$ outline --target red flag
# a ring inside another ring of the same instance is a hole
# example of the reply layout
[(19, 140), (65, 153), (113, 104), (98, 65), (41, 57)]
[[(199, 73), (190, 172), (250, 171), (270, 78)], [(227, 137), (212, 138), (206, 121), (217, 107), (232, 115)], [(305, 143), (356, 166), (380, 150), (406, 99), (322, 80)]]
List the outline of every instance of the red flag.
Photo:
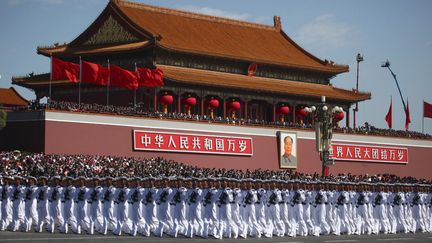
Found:
[(387, 115), (386, 114), (385, 119), (390, 129), (392, 128), (392, 98), (390, 104), (390, 105)]
[(101, 85), (106, 85), (108, 84), (109, 76), (109, 69), (101, 65), (89, 62), (83, 61), (82, 60), (81, 75), (81, 81), (85, 83), (89, 83)]
[(432, 104), (430, 104), (426, 102), (424, 102), (424, 107), (423, 116), (425, 117), (432, 118)]
[(69, 80), (73, 82), (74, 83), (78, 83), (79, 65), (71, 62), (69, 62), (63, 61), (55, 57), (52, 57), (52, 63), (51, 80)]
[(110, 85), (118, 87), (124, 87), (130, 89), (137, 89), (138, 87), (138, 78), (136, 73), (132, 71), (126, 70), (114, 65), (110, 65)]
[(407, 99), (407, 103), (406, 114), (405, 129), (407, 130), (409, 129), (409, 125), (411, 122), (410, 117), (410, 113), (409, 108), (408, 97)]
[(162, 86), (164, 85), (163, 78), (163, 72), (160, 68), (155, 69), (143, 68), (137, 68), (137, 70), (139, 77), (139, 86), (142, 87), (153, 87)]

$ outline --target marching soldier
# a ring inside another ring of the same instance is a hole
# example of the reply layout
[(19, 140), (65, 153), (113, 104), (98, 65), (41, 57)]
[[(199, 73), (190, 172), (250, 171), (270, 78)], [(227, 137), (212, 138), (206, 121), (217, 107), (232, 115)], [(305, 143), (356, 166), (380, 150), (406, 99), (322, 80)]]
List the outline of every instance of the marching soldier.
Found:
[(46, 184), (47, 178), (45, 177), (39, 177), (38, 182), (39, 189), (38, 194), (38, 215), (37, 232), (42, 232), (44, 223), (45, 224), (49, 224), (50, 220), (49, 199), (48, 194), (49, 196), (50, 189)]
[(220, 192), (218, 200), (219, 214), (219, 225), (218, 238), (222, 238), (224, 237), (231, 238), (233, 233), (239, 232), (237, 227), (232, 219), (232, 212), (231, 205), (234, 200), (233, 195), (232, 188), (228, 187), (226, 178), (221, 178), (221, 185)]
[(28, 177), (28, 181), (26, 190), (25, 195), (25, 230), (26, 232), (30, 231), (33, 224), (38, 222), (37, 200), (38, 187), (36, 185), (36, 178), (34, 177)]
[(56, 225), (59, 226), (63, 226), (64, 224), (63, 209), (61, 201), (63, 192), (63, 188), (60, 184), (60, 177), (56, 176), (54, 177), (53, 177), (49, 180), (50, 184), (50, 192), (48, 196), (49, 205), (50, 213), (50, 221), (48, 225), (47, 226), (49, 232), (54, 233)]
[(204, 212), (204, 230), (203, 237), (206, 238), (211, 235), (211, 236), (218, 237), (217, 233), (219, 224), (218, 216), (217, 212), (218, 208), (216, 203), (218, 199), (218, 190), (215, 186), (217, 181), (213, 180), (209, 180), (211, 179), (207, 180), (207, 188), (204, 192), (203, 194), (204, 196), (203, 200)]
[(116, 235), (121, 235), (124, 230), (126, 226), (127, 225), (132, 224), (130, 220), (127, 216), (129, 215), (128, 210), (129, 210), (129, 206), (127, 200), (130, 190), (126, 185), (126, 178), (124, 177), (119, 177), (116, 182), (117, 190), (115, 200), (116, 198), (117, 212), (117, 224), (116, 229), (112, 232)]
[(326, 204), (328, 204), (328, 200), (326, 191), (322, 188), (318, 188), (320, 189), (315, 193), (315, 197), (313, 202), (314, 208), (314, 222), (316, 229), (316, 233), (326, 235), (330, 234), (331, 229), (327, 222), (326, 218), (327, 218)]
[(20, 227), (24, 225), (25, 223), (25, 196), (26, 186), (22, 185), (23, 179), (24, 178), (20, 177), (16, 176), (14, 179), (15, 184), (14, 186), (12, 199), (13, 209), (13, 214), (12, 231), (16, 231), (20, 229)]
[(94, 230), (100, 233), (103, 233), (104, 216), (103, 215), (103, 206), (102, 199), (103, 201), (104, 192), (103, 188), (100, 184), (100, 179), (98, 178), (93, 178), (93, 184), (91, 189), (90, 190), (90, 197), (88, 201), (89, 207), (90, 230), (89, 234), (94, 234)]
[(113, 231), (116, 229), (117, 225), (117, 215), (115, 210), (116, 208), (115, 198), (117, 190), (117, 189), (113, 184), (113, 182), (111, 177), (107, 177), (104, 181), (104, 187), (105, 187), (103, 199), (103, 213), (104, 217), (103, 234), (106, 235), (109, 231)]
[(1, 206), (1, 216), (2, 214), (1, 222), (1, 226), (0, 230), (3, 231), (7, 229), (12, 222), (13, 220), (13, 207), (12, 196), (14, 192), (14, 189), (12, 185), (12, 178), (8, 177), (4, 177), (3, 180), (3, 184), (1, 196), (2, 203)]
[(203, 237), (204, 222), (201, 216), (202, 214), (202, 205), (203, 191), (201, 188), (200, 180), (194, 178), (193, 180), (188, 182), (188, 188), (190, 188), (187, 196), (187, 200), (189, 208), (188, 213), (188, 219), (189, 223), (187, 232), (185, 236), (191, 238), (195, 235)]
[(243, 202), (243, 213), (242, 217), (243, 221), (243, 225), (240, 231), (240, 235), (244, 236), (245, 239), (247, 235), (260, 238), (261, 236), (261, 228), (256, 217), (256, 209), (255, 205), (258, 200), (257, 193), (253, 186), (253, 180), (249, 178), (246, 182), (246, 187), (245, 194)]
[(182, 179), (178, 178), (176, 181), (176, 186), (177, 188), (174, 195), (172, 199), (173, 211), (173, 218), (174, 224), (172, 229), (170, 235), (176, 238), (179, 235), (177, 234), (186, 235), (188, 223), (186, 217), (186, 196), (187, 190), (183, 185), (184, 181)]
[(62, 200), (63, 208), (64, 222), (60, 229), (60, 232), (67, 233), (68, 233), (69, 229), (69, 225), (71, 225), (71, 229), (77, 234), (78, 226), (76, 211), (76, 204), (75, 199), (77, 195), (77, 190), (75, 186), (72, 181), (72, 177), (65, 177), (62, 181), (62, 185), (64, 189), (64, 192), (61, 199)]
[(164, 233), (168, 234), (173, 226), (173, 222), (170, 204), (174, 195), (174, 185), (175, 187), (173, 180), (166, 178), (162, 182), (162, 187), (159, 191), (156, 201), (158, 212), (157, 214), (159, 219), (159, 224), (154, 234), (157, 236), (162, 237)]
[(159, 224), (157, 216), (157, 209), (156, 198), (158, 191), (154, 184), (155, 183), (155, 179), (151, 177), (149, 178), (148, 178), (147, 182), (144, 186), (146, 187), (143, 193), (144, 193), (143, 204), (145, 212), (144, 211), (145, 219), (145, 225), (143, 234), (146, 236), (150, 236), (151, 233), (155, 231)]

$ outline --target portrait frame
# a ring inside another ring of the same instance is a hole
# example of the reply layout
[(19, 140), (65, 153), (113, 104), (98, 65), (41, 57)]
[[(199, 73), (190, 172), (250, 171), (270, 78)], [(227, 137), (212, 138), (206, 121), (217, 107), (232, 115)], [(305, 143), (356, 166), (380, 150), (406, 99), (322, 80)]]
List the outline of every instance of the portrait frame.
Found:
[[(278, 134), (278, 148), (279, 168), (282, 169), (297, 169), (298, 165), (297, 148), (297, 133), (293, 132), (285, 132), (279, 131)], [(292, 139), (292, 146), (291, 155), (289, 158), (285, 155), (284, 157), (285, 151), (285, 138), (286, 138), (289, 137)], [(293, 163), (291, 164), (288, 163)]]

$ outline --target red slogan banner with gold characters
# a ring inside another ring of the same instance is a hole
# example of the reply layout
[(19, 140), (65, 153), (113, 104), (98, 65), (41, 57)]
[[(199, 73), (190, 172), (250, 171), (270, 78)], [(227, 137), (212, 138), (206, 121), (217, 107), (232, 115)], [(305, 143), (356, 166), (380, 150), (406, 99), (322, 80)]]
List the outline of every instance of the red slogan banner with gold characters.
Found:
[(333, 143), (331, 152), (330, 157), (336, 160), (344, 161), (367, 162), (389, 163), (404, 164), (408, 164), (408, 148), (402, 147), (394, 147), (371, 145), (345, 144)]
[(135, 150), (161, 151), (191, 153), (218, 154), (230, 155), (251, 156), (253, 155), (253, 143), (252, 138), (244, 137), (223, 136), (202, 134), (177, 133), (133, 130), (134, 151)]

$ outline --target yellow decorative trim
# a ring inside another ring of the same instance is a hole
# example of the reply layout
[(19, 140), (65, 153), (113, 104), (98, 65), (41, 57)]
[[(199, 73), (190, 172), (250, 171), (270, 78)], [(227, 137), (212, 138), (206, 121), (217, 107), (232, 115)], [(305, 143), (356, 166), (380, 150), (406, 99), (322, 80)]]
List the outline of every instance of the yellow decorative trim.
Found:
[(124, 28), (111, 16), (110, 16), (97, 31), (94, 35), (89, 38), (83, 45), (94, 45), (107, 44), (122, 43), (135, 42), (139, 39), (129, 32)]

